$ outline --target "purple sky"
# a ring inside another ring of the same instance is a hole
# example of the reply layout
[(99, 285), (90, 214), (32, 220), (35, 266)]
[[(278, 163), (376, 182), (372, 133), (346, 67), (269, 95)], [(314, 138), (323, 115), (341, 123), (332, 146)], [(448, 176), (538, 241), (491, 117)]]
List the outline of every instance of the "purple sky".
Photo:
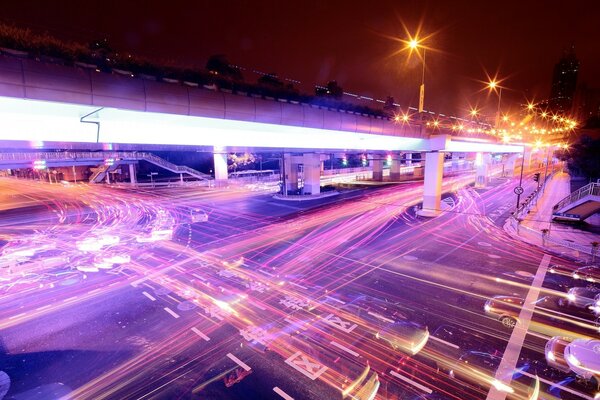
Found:
[(486, 72), (504, 79), (503, 107), (514, 107), (528, 99), (541, 100), (548, 97), (553, 67), (564, 49), (574, 43), (576, 53), (581, 62), (580, 80), (593, 87), (600, 87), (600, 1), (468, 1), (384, 0), (380, 1), (326, 0), (302, 1), (119, 1), (107, 0), (98, 2), (62, 0), (58, 2), (22, 0), (3, 3), (0, 17), (3, 21), (83, 42), (106, 35), (116, 49), (203, 67), (211, 54), (226, 54), (230, 62), (246, 67), (245, 78), (250, 82), (257, 78), (252, 69), (277, 73), (281, 76), (301, 81), (300, 89), (310, 92), (314, 83), (324, 84), (334, 78), (346, 91), (384, 99), (390, 94), (403, 106), (417, 106), (421, 67), (419, 59), (406, 53), (394, 54), (402, 45), (388, 37), (405, 37), (403, 24), (413, 33), (422, 21), (423, 34), (432, 35), (425, 44), (433, 49), (427, 51), (426, 92), (425, 107), (440, 112), (466, 113), (470, 106), (488, 107), (492, 114), (498, 98), (479, 91)]

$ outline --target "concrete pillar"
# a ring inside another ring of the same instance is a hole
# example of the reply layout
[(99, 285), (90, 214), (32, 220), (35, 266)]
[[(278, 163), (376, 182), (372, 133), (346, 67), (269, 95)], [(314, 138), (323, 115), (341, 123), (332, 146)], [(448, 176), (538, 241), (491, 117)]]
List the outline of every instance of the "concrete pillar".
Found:
[(298, 190), (298, 164), (293, 162), (293, 156), (289, 153), (284, 153), (285, 174), (285, 178), (286, 188), (287, 192), (294, 192)]
[(523, 154), (523, 158), (524, 158), (523, 162), (523, 166), (524, 172), (525, 172), (531, 169), (532, 160), (533, 156), (533, 152), (531, 148), (526, 147)]
[(316, 153), (306, 153), (303, 155), (304, 175), (304, 187), (303, 192), (304, 194), (317, 195), (320, 193), (320, 168), (321, 164), (320, 159), (320, 155)]
[(424, 184), (423, 205), (418, 214), (421, 216), (430, 217), (434, 217), (440, 214), (441, 210), (441, 202), (442, 182), (444, 159), (444, 152), (431, 152), (426, 154), (425, 159)]
[(105, 182), (108, 184), (112, 183), (110, 181), (110, 176), (109, 169), (107, 169), (105, 173)]
[(228, 176), (227, 163), (227, 154), (219, 152), (214, 152), (213, 156), (214, 164), (215, 186), (218, 187), (223, 187), (227, 185)]
[(452, 159), (451, 170), (454, 171), (458, 171), (460, 168), (460, 153), (453, 152), (452, 155)]
[(516, 171), (516, 166), (518, 158), (518, 154), (509, 154), (506, 159), (506, 160), (504, 164), (504, 176), (507, 177), (511, 178), (515, 175)]
[(322, 175), (325, 169), (324, 165), (324, 161), (320, 161), (320, 171)]
[(477, 153), (475, 162), (476, 170), (476, 175), (475, 188), (486, 188), (489, 180), (489, 176), (491, 161), (491, 154), (487, 153)]
[(134, 185), (137, 183), (136, 170), (136, 165), (134, 164), (129, 164), (129, 170), (130, 182), (133, 186)]
[(393, 156), (392, 158), (392, 162), (390, 168), (390, 178), (392, 181), (396, 181), (400, 180), (401, 158), (400, 156)]
[(406, 153), (405, 156), (405, 162), (406, 166), (408, 166), (412, 165), (412, 153)]
[(381, 155), (375, 155), (370, 161), (372, 165), (372, 179), (376, 181), (382, 181), (383, 179), (383, 160)]

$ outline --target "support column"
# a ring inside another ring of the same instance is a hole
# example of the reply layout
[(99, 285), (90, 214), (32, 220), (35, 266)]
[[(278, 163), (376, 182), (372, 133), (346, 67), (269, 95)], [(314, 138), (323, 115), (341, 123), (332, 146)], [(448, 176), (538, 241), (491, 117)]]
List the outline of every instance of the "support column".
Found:
[(370, 161), (372, 164), (372, 179), (375, 181), (382, 181), (383, 179), (383, 160), (380, 155), (374, 155), (372, 159)]
[(110, 181), (110, 176), (109, 169), (107, 169), (105, 173), (105, 182), (108, 184), (112, 183)]
[(303, 155), (304, 175), (304, 186), (303, 193), (307, 195), (316, 195), (320, 194), (320, 168), (321, 164), (320, 159), (320, 155), (316, 153), (306, 153)]
[(405, 162), (406, 166), (411, 166), (412, 164), (412, 153), (406, 153), (405, 156)]
[(134, 164), (129, 164), (129, 170), (130, 182), (133, 186), (134, 185), (137, 183), (136, 170), (136, 165)]
[(227, 160), (227, 154), (219, 152), (214, 152), (213, 156), (214, 164), (215, 186), (218, 187), (226, 187), (228, 179)]
[(391, 181), (399, 181), (401, 176), (400, 172), (401, 168), (401, 156), (397, 155), (392, 157), (390, 169), (390, 177)]
[(434, 217), (440, 214), (441, 210), (441, 202), (442, 182), (444, 159), (444, 152), (429, 152), (431, 153), (426, 153), (424, 171), (424, 183), (423, 204), (422, 208), (418, 213), (418, 215), (428, 217)]
[(453, 152), (452, 155), (452, 159), (451, 170), (454, 171), (458, 171), (460, 168), (460, 153), (457, 153)]
[(477, 153), (475, 162), (476, 170), (476, 175), (475, 188), (483, 188), (487, 187), (488, 182), (489, 178), (489, 172), (491, 161), (491, 154), (487, 153)]
[(511, 178), (515, 175), (516, 167), (518, 156), (517, 154), (509, 154), (504, 165), (504, 176), (507, 177)]
[(529, 171), (531, 168), (533, 153), (532, 149), (526, 147), (523, 154), (523, 158), (524, 158), (523, 162), (523, 166), (524, 172)]
[(286, 191), (289, 192), (294, 192), (298, 190), (298, 164), (293, 162), (293, 157), (289, 152), (284, 154), (285, 173), (285, 177)]

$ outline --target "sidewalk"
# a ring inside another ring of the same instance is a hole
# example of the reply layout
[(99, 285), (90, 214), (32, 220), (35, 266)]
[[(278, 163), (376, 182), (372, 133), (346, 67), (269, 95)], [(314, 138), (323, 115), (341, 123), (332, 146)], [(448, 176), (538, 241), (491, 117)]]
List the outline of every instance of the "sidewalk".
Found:
[[(512, 216), (505, 222), (504, 229), (512, 236), (523, 241), (543, 248), (548, 251), (585, 262), (590, 262), (592, 257), (592, 242), (600, 242), (600, 235), (580, 230), (570, 225), (552, 222), (551, 218), (554, 205), (570, 194), (570, 178), (568, 174), (563, 172), (557, 172), (553, 178), (547, 181), (545, 189), (526, 215), (519, 224)], [(548, 229), (545, 235), (541, 230)]]

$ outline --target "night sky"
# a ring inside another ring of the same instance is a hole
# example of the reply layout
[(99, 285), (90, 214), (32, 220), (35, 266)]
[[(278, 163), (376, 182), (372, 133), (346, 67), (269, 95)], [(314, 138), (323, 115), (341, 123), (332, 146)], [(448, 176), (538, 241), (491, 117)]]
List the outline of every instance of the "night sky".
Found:
[(487, 107), (492, 114), (498, 98), (481, 91), (487, 73), (503, 78), (505, 107), (516, 107), (527, 99), (539, 101), (548, 98), (553, 67), (564, 50), (574, 43), (576, 55), (581, 61), (580, 80), (593, 87), (600, 87), (600, 1), (384, 1), (170, 1), (40, 1), (22, 0), (2, 2), (1, 21), (84, 43), (99, 37), (108, 37), (114, 48), (127, 52), (188, 65), (204, 66), (211, 54), (225, 54), (231, 63), (245, 67), (244, 78), (252, 82), (258, 77), (252, 70), (278, 73), (280, 77), (300, 80), (300, 90), (312, 93), (314, 85), (336, 79), (345, 91), (382, 99), (391, 94), (403, 106), (417, 106), (421, 69), (420, 59), (405, 52), (395, 54), (403, 45), (390, 37), (407, 38), (403, 26), (414, 33), (421, 23), (423, 35), (431, 35), (424, 44), (433, 50), (427, 50), (426, 108), (440, 112), (466, 114), (470, 106)]

